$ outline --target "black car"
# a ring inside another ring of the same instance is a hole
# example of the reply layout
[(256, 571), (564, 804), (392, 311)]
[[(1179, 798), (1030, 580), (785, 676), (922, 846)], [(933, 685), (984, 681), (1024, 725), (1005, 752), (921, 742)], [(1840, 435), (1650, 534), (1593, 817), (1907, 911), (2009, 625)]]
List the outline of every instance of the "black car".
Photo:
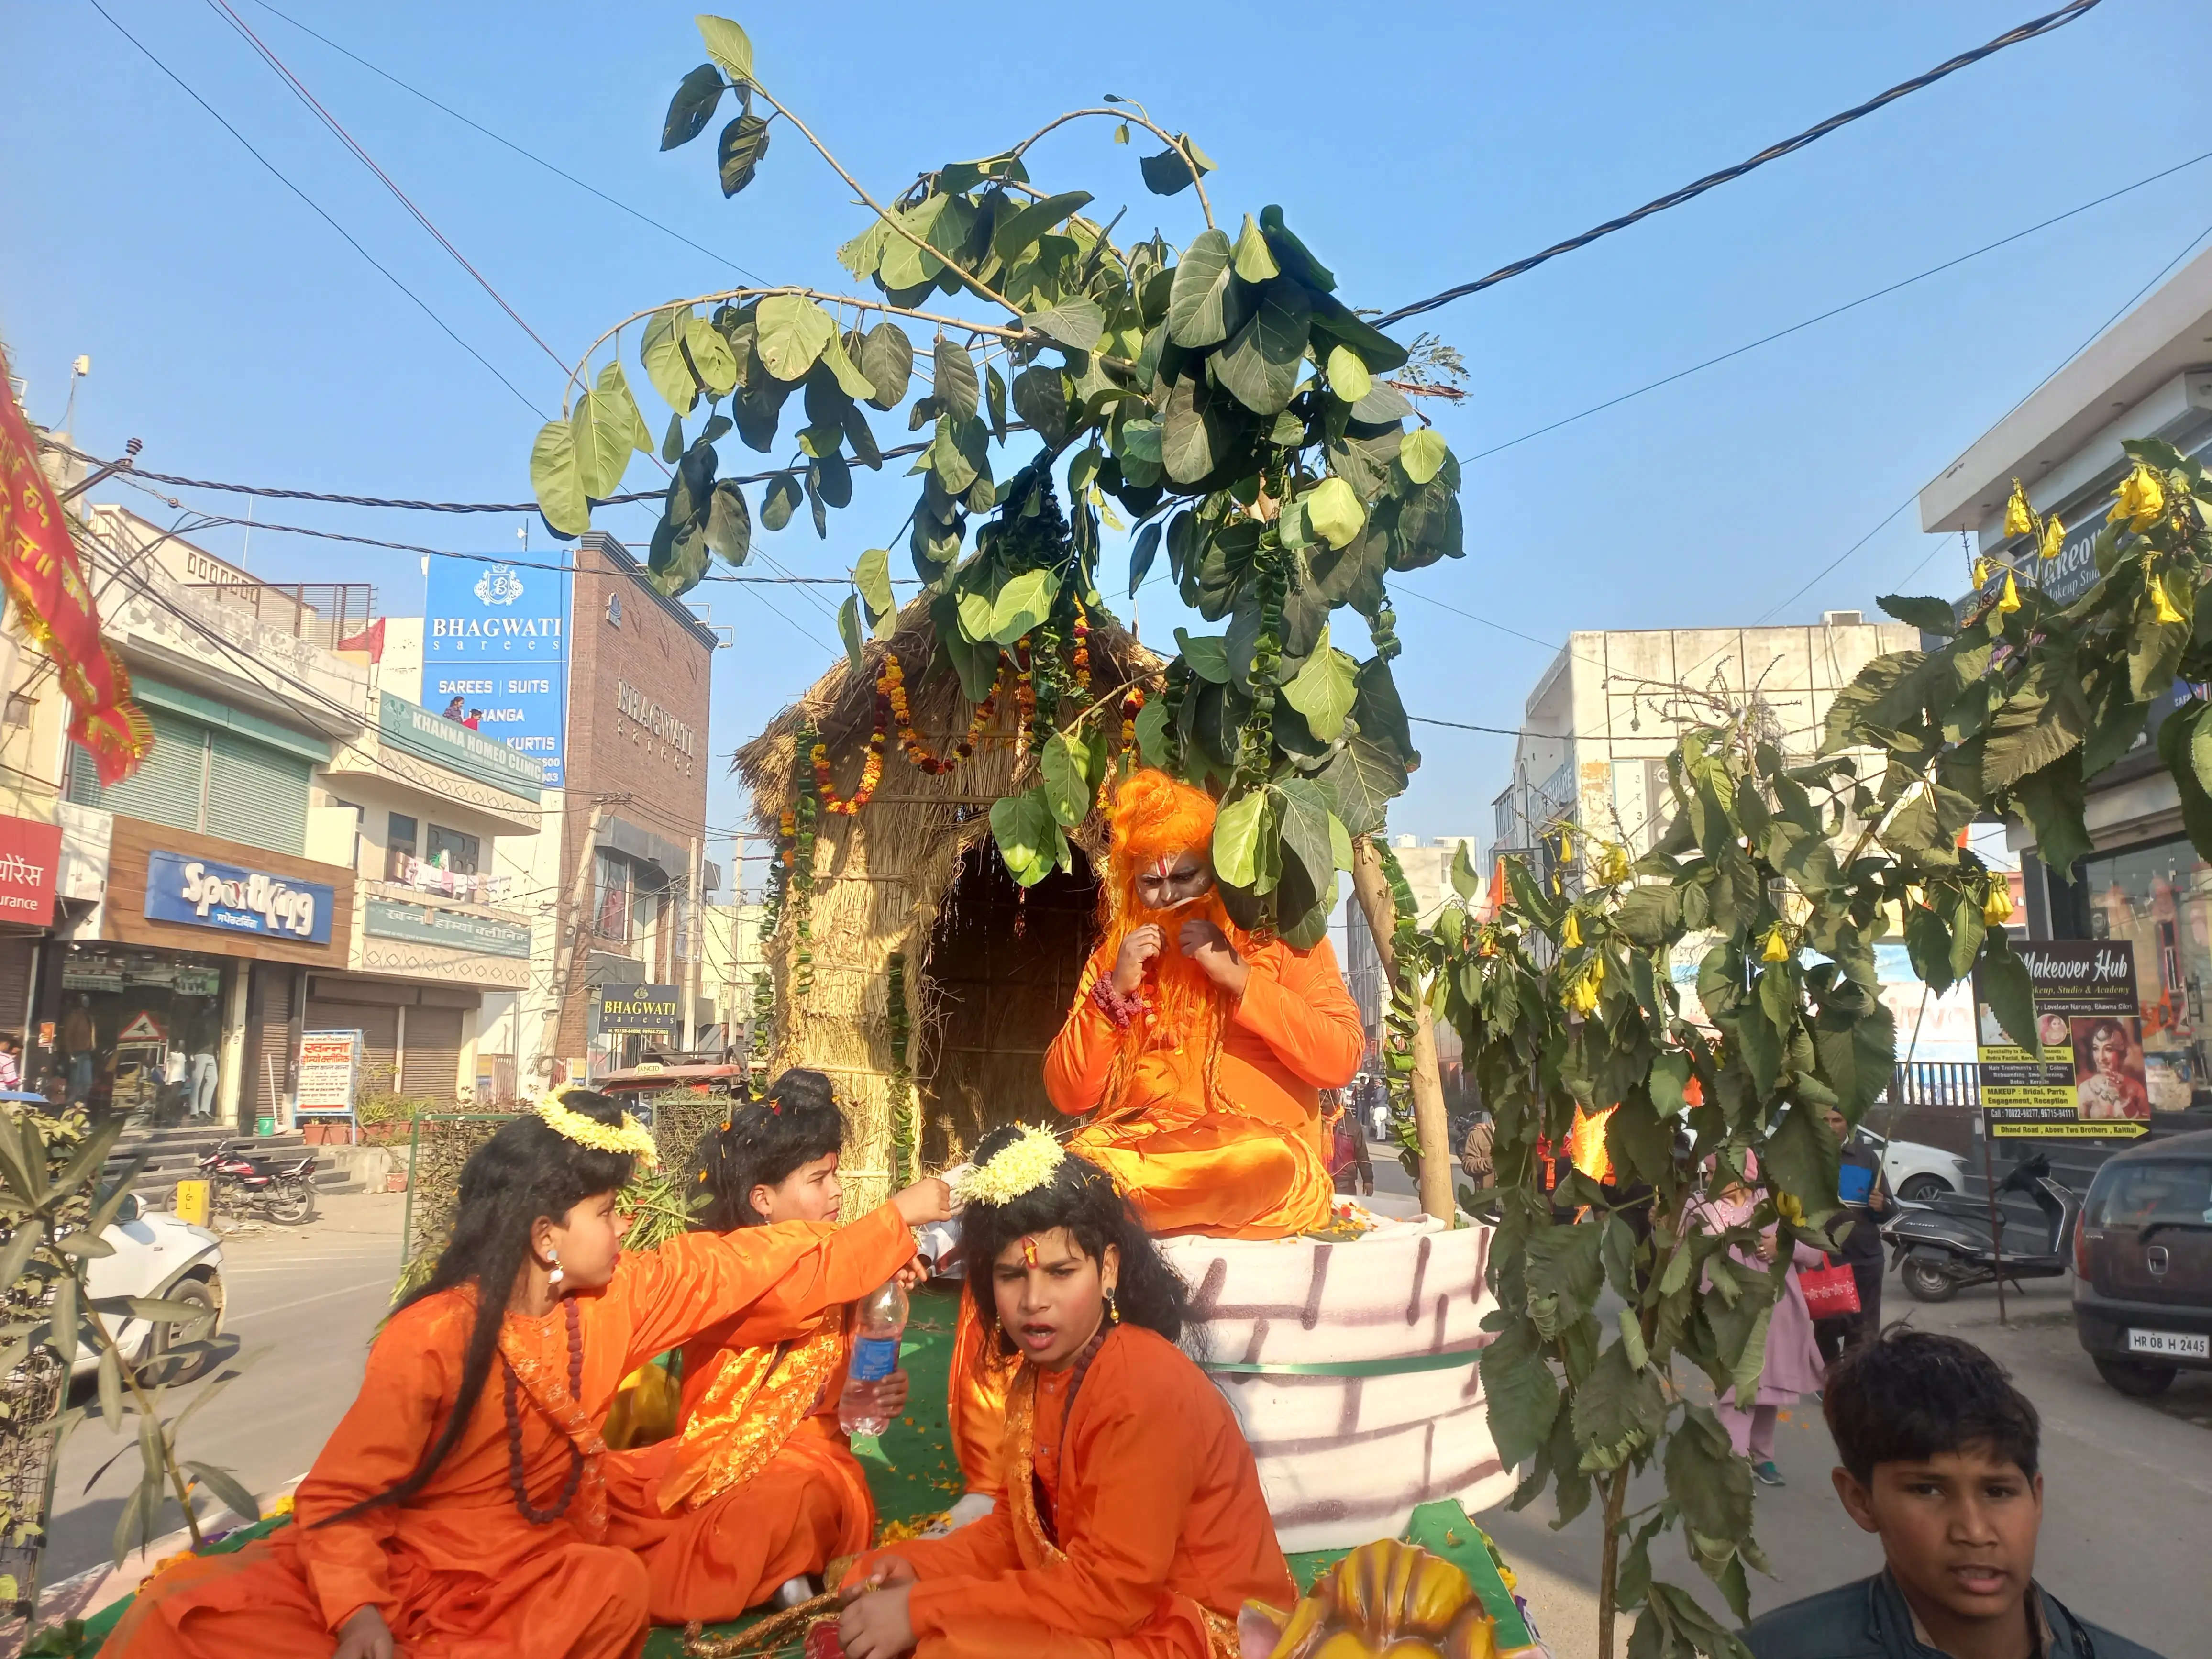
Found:
[(2106, 1382), (2124, 1394), (2148, 1397), (2167, 1389), (2180, 1369), (2212, 1370), (2212, 1131), (2157, 1139), (2122, 1151), (2101, 1165), (2090, 1188), (2075, 1237), (2074, 1304), (2078, 1340)]

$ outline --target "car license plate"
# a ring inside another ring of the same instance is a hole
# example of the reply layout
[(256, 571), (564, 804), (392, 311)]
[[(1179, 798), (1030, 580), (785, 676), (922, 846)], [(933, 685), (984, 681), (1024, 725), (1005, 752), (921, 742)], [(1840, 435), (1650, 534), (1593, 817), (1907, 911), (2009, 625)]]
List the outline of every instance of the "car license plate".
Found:
[(2128, 1350), (2132, 1353), (2202, 1359), (2212, 1358), (2212, 1334), (2177, 1333), (2130, 1328), (2128, 1333)]

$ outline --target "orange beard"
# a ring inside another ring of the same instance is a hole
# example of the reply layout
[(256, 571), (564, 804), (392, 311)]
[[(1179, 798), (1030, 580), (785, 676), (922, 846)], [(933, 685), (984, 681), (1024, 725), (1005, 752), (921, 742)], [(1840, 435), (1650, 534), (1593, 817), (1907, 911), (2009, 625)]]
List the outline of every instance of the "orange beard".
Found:
[[(1125, 884), (1117, 867), (1115, 888), (1129, 890), (1107, 928), (1109, 962), (1115, 960), (1129, 932), (1151, 923), (1160, 926), (1166, 937), (1160, 953), (1151, 963), (1139, 994), (1148, 1009), (1121, 1034), (1121, 1072), (1146, 1050), (1173, 1049), (1208, 1057), (1208, 1077), (1228, 1011), (1228, 997), (1180, 947), (1177, 938), (1185, 921), (1201, 917), (1218, 927), (1241, 954), (1249, 957), (1249, 940), (1230, 919), (1216, 890), (1211, 890), (1201, 898), (1168, 913), (1149, 909), (1135, 900), (1133, 880)], [(1109, 1090), (1109, 1101), (1120, 1091)]]

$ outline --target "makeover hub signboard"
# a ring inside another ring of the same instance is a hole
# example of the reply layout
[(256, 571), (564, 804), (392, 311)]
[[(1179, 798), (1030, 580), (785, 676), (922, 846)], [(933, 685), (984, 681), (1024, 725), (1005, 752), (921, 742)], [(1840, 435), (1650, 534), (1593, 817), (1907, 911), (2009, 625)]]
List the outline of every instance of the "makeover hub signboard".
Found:
[(2127, 940), (2021, 942), (2012, 948), (2028, 972), (2040, 1059), (2013, 1041), (1990, 1008), (1980, 966), (1974, 972), (1980, 1097), (1988, 1133), (2002, 1138), (2087, 1139), (2131, 1138), (2148, 1133), (2151, 1114), (2132, 946)]
[(157, 849), (149, 854), (143, 911), (148, 919), (230, 933), (264, 936), (286, 943), (327, 945), (331, 938), (335, 892), (331, 885)]
[(544, 788), (563, 787), (571, 588), (568, 572), (435, 554), (428, 558), (425, 610), (422, 706), (540, 763)]

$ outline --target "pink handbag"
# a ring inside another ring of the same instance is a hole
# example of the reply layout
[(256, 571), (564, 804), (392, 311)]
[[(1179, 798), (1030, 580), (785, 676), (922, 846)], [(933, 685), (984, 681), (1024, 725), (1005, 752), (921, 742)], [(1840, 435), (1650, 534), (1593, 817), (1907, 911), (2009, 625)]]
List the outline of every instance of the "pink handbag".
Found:
[(1862, 1306), (1855, 1274), (1848, 1266), (1829, 1263), (1824, 1255), (1824, 1267), (1799, 1272), (1799, 1283), (1812, 1317), (1816, 1320), (1860, 1313)]

